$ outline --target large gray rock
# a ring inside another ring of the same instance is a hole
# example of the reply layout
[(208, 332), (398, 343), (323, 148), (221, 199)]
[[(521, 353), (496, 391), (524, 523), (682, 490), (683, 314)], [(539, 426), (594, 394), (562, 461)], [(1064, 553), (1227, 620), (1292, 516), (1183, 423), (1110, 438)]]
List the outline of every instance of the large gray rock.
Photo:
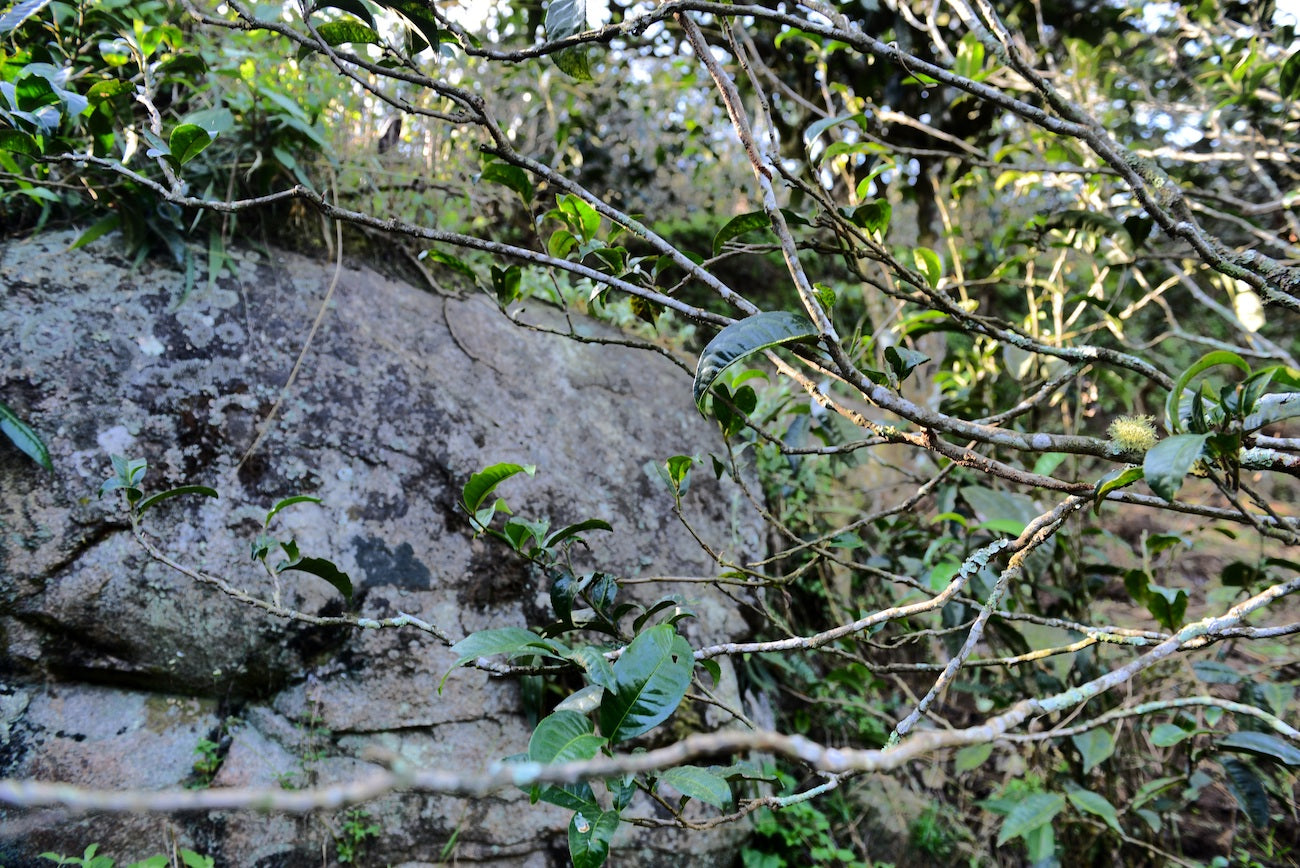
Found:
[[(185, 496), (149, 511), (145, 531), (175, 558), (266, 599), (276, 590), (247, 556), (268, 505), (291, 494), (321, 497), (281, 513), (273, 530), (296, 537), (304, 554), (329, 558), (352, 576), (359, 615), (378, 619), (406, 611), (437, 625), (455, 640), (481, 628), (539, 623), (548, 613), (546, 582), (497, 543), (473, 539), (456, 503), (470, 473), (501, 460), (537, 464), (536, 479), (511, 479), (501, 488), (516, 513), (565, 523), (596, 516), (612, 523), (616, 534), (590, 534), (589, 562), (622, 577), (710, 575), (717, 569), (672, 514), (672, 497), (644, 470), (647, 462), (713, 449), (713, 432), (691, 407), (688, 378), (661, 357), (617, 347), (583, 344), (516, 327), (483, 298), (434, 297), (366, 270), (344, 269), (295, 384), (281, 394), (333, 276), (332, 269), (293, 255), (234, 252), (239, 271), (181, 297), (183, 275), (151, 262), (132, 268), (107, 241), (69, 252), (72, 235), (53, 233), (0, 246), (0, 398), (43, 435), (57, 470), (44, 474), (0, 437), (0, 774), (106, 787), (195, 785), (194, 750), (202, 737), (222, 746), (212, 785), (306, 786), (358, 776), (375, 747), (424, 766), (472, 771), (527, 747), (528, 730), (518, 683), (458, 669), (439, 695), (438, 682), (454, 658), (445, 645), (418, 631), (311, 627), (270, 617), (150, 559), (134, 540), (116, 497), (95, 498), (111, 452), (149, 459), (148, 490), (198, 483), (220, 490), (220, 501)], [(0, 863), (17, 868), (46, 850), (78, 853), (95, 840), (122, 864), (180, 844), (215, 855), (220, 865), (318, 865), (332, 855), (342, 816), (270, 817), (257, 814), (77, 817), (13, 810), (0, 813)], [(382, 834), (368, 842), (364, 864), (467, 862), (546, 866), (564, 860), (566, 813), (510, 792), (472, 803), (436, 796), (392, 795), (367, 807)], [(742, 558), (755, 552), (759, 533), (734, 492), (700, 471), (685, 505), (694, 527), (716, 548)], [(701, 616), (685, 625), (692, 643), (741, 638), (746, 628), (737, 604), (702, 584), (634, 586), (641, 600), (682, 592)], [(343, 600), (327, 583), (306, 574), (285, 573), (284, 604), (311, 614), (338, 614)], [(691, 837), (694, 864), (728, 864), (740, 829)], [(639, 831), (616, 864), (650, 863), (678, 843), (666, 832)], [(264, 440), (241, 466), (240, 459), (283, 396)], [(610, 334), (599, 324), (578, 321), (586, 332)], [(721, 692), (736, 696), (729, 670)]]

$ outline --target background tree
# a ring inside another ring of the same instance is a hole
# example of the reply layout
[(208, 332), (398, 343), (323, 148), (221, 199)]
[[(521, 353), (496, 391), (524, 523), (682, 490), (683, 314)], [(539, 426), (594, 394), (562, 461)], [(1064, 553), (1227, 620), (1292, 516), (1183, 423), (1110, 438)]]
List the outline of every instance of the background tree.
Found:
[[(618, 745), (645, 730), (617, 719), (621, 682), (594, 661), (583, 670), (600, 709), (546, 716), (538, 730), (584, 747), (472, 780), (420, 773), (386, 782), (469, 794), (520, 780), (574, 810), (574, 862), (602, 862), (632, 773), (650, 787), (674, 770), (682, 793), (755, 820), (759, 832), (748, 865), (855, 858), (848, 809), (860, 775), (938, 760), (957, 773), (925, 784), (947, 804), (913, 834), (935, 858), (1015, 842), (1033, 862), (1208, 859), (1193, 809), (1206, 791), (1227, 787), (1240, 807), (1237, 843), (1259, 850), (1294, 832), (1294, 658), (1297, 522), (1291, 513), (1300, 454), (1294, 324), (1300, 305), (1296, 170), (1300, 83), (1293, 16), (1268, 3), (794, 3), (772, 7), (683, 0), (654, 4), (441, 5), (410, 0), (339, 0), (295, 7), (187, 6), (183, 20), (160, 2), (50, 3), (26, 0), (0, 16), (8, 47), (0, 62), (0, 215), (13, 230), (95, 219), (83, 240), (120, 228), (132, 249), (167, 248), (192, 282), (217, 270), (229, 239), (258, 231), (307, 246), (318, 215), (366, 238), (401, 237), (426, 280), (464, 279), (491, 292), (513, 317), (530, 297), (616, 320), (647, 348), (689, 361), (697, 405), (717, 419), (729, 448), (709, 461), (665, 456), (665, 481), (678, 491), (693, 473), (731, 474), (746, 485), (770, 525), (771, 556), (754, 564), (718, 557), (717, 581), (754, 592), (755, 642), (689, 650), (704, 679), (712, 658), (731, 654), (781, 709), (775, 730), (691, 736), (641, 755)], [(574, 666), (573, 648), (512, 626), (456, 644), (465, 665), (502, 653), (522, 675), (549, 661)], [(465, 494), (476, 525), (552, 569), (557, 545), (492, 513), (496, 470)], [(719, 773), (682, 763), (754, 748), (779, 755), (778, 791), (765, 795)], [(671, 624), (569, 638), (617, 660), (681, 648)], [(19, 804), (124, 805), (121, 797), (12, 785), (2, 797)], [(671, 676), (648, 726), (671, 714), (689, 671)], [(399, 116), (400, 139), (375, 152), (384, 119)], [(800, 819), (793, 837), (767, 813), (783, 809)], [(607, 780), (607, 797), (575, 782)]]

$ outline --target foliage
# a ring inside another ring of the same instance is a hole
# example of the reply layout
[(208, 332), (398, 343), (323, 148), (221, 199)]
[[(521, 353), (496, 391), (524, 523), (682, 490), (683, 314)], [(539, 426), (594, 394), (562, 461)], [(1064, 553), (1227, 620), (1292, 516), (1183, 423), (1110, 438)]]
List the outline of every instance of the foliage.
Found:
[[(769, 551), (750, 559), (702, 539), (722, 586), (745, 593), (757, 636), (746, 645), (693, 648), (678, 628), (691, 609), (675, 597), (638, 608), (611, 573), (579, 566), (588, 535), (623, 532), (596, 518), (561, 527), (513, 515), (496, 488), (533, 467), (503, 462), (472, 475), (461, 492), (469, 532), (504, 546), (547, 584), (551, 609), (544, 624), (506, 624), (451, 641), (456, 664), (521, 679), (536, 725), (510, 769), (532, 797), (569, 809), (568, 848), (576, 866), (602, 865), (638, 790), (652, 795), (684, 827), (687, 801), (722, 822), (753, 816), (757, 836), (746, 865), (865, 859), (849, 845), (857, 820), (830, 807), (859, 774), (940, 762), (952, 773), (930, 787), (968, 812), (969, 834), (941, 835), (933, 816), (910, 825), (912, 844), (941, 860), (990, 839), (1009, 863), (1248, 860), (1272, 845), (1256, 830), (1295, 820), (1295, 611), (1300, 378), (1295, 341), (1300, 259), (1300, 64), (1296, 23), (1269, 3), (972, 3), (610, 4), (606, 21), (582, 0), (496, 5), (475, 19), (457, 4), (338, 0), (285, 11), (233, 3), (176, 11), (158, 0), (117, 0), (87, 8), (24, 1), (0, 16), (0, 219), (27, 228), (67, 219), (89, 224), (80, 244), (116, 229), (132, 251), (161, 245), (193, 283), (200, 261), (185, 240), (206, 228), (210, 280), (220, 271), (234, 215), (312, 215), (407, 238), (419, 268), (482, 290), (523, 326), (531, 303), (597, 314), (637, 332), (626, 342), (672, 356), (691, 371), (695, 405), (716, 421), (721, 439), (711, 454), (663, 456), (654, 468), (683, 523), (692, 474), (714, 472), (746, 490), (767, 523)], [(776, 723), (723, 746), (684, 738), (673, 718), (691, 690), (716, 681), (724, 654), (775, 707)], [(251, 553), (276, 583), (275, 600), (239, 599), (286, 618), (278, 588), (285, 571), (307, 571), (351, 600), (351, 579), (268, 529), (287, 499), (269, 510)], [(199, 485), (145, 495), (146, 462), (118, 457), (100, 494), (121, 489), (134, 530), (150, 508), (181, 494), (217, 495)], [(779, 794), (750, 766), (695, 763), (755, 747), (779, 754)], [(48, 453), (35, 433), (0, 405), (4, 433), (47, 469)], [(402, 115), (376, 155), (366, 114), (379, 104)], [(1206, 826), (1232, 830), (1226, 853), (1205, 842)], [(661, 742), (706, 752), (653, 755)], [(437, 630), (402, 615), (384, 626)], [(1208, 793), (1228, 794), (1235, 809), (1214, 808)]]
[[(188, 868), (214, 868), (214, 860), (189, 849), (178, 848), (175, 860), (169, 854), (159, 854), (132, 863), (125, 868), (168, 868), (173, 865), (178, 864)], [(41, 854), (41, 858), (49, 860), (61, 866), (77, 866), (77, 868), (115, 868), (116, 863), (112, 858), (98, 854), (99, 844), (91, 844), (85, 850), (82, 856), (70, 856), (49, 852)]]
[(381, 827), (370, 822), (370, 813), (361, 809), (351, 809), (345, 813), (340, 831), (336, 836), (336, 858), (339, 863), (350, 864), (357, 862), (366, 841), (380, 835)]

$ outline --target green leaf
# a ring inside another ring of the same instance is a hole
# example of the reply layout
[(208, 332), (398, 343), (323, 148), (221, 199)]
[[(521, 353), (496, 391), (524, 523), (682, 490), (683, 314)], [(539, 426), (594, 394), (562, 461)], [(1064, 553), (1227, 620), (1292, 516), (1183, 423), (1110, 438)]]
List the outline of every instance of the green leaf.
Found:
[(863, 130), (867, 130), (867, 122), (865, 116), (861, 113), (852, 113), (819, 120), (809, 125), (804, 132), (804, 139), (805, 145), (809, 145), (826, 130), (847, 121), (853, 121)]
[(322, 502), (320, 498), (307, 495), (297, 495), (285, 498), (279, 501), (268, 511), (264, 520), (264, 527), (269, 527), (270, 522), (279, 512), (288, 507), (300, 503), (314, 503), (318, 504)]
[(277, 572), (282, 573), (288, 571), (302, 571), (318, 577), (326, 581), (336, 589), (350, 602), (353, 594), (353, 588), (350, 577), (329, 560), (321, 558), (298, 558), (278, 568)]
[(146, 510), (160, 502), (178, 496), (190, 494), (195, 494), (213, 498), (219, 498), (218, 492), (210, 487), (195, 485), (188, 485), (153, 494), (140, 502), (135, 508), (137, 515), (142, 515)]
[(0, 432), (4, 433), (14, 445), (47, 471), (53, 471), (53, 465), (47, 448), (36, 432), (25, 423), (6, 405), (0, 402)]
[(193, 123), (182, 123), (173, 130), (168, 144), (171, 155), (179, 164), (183, 165), (193, 159), (210, 145), (213, 139), (207, 130)]
[(913, 252), (913, 256), (916, 266), (925, 277), (929, 286), (937, 287), (943, 275), (942, 263), (938, 255), (928, 247), (917, 247)]
[(769, 228), (771, 220), (768, 214), (763, 209), (738, 215), (729, 220), (717, 233), (714, 238), (712, 248), (714, 257), (719, 255), (726, 243), (739, 236), (755, 230)]
[(587, 645), (574, 650), (566, 657), (582, 668), (588, 679), (593, 685), (613, 691), (617, 688), (617, 679), (612, 666), (601, 650), (593, 646)]
[[(545, 33), (549, 41), (559, 40), (584, 32), (588, 30), (586, 0), (552, 0), (547, 4), (545, 20)], [(588, 81), (592, 79), (589, 64), (587, 45), (575, 45), (552, 54), (552, 59), (561, 71), (578, 81)]]
[(891, 379), (895, 387), (903, 382), (910, 373), (918, 366), (930, 360), (928, 355), (908, 348), (890, 345), (884, 349), (884, 357), (889, 370), (892, 375)]
[(1113, 734), (1107, 729), (1099, 727), (1071, 736), (1071, 741), (1080, 754), (1082, 761), (1082, 770), (1085, 775), (1113, 754), (1115, 746)]
[[(1282, 65), (1280, 73), (1279, 89), (1283, 99), (1293, 100), (1300, 95), (1300, 51), (1292, 53)], [(5, 32), (0, 28), (0, 33)]]
[(1170, 433), (1178, 433), (1181, 429), (1181, 414), (1184, 391), (1189, 383), (1197, 376), (1210, 368), (1222, 365), (1229, 365), (1238, 369), (1248, 376), (1252, 373), (1249, 364), (1237, 354), (1226, 350), (1217, 350), (1206, 354), (1182, 373), (1169, 393), (1166, 400), (1166, 421)]
[(704, 802), (724, 811), (732, 801), (732, 794), (727, 780), (714, 772), (701, 767), (688, 765), (669, 769), (660, 776), (659, 784), (667, 784), (686, 796)]
[(613, 742), (619, 742), (645, 733), (669, 717), (678, 707), (689, 685), (694, 665), (693, 653), (689, 644), (670, 624), (660, 624), (635, 637), (613, 666), (618, 689), (607, 692), (601, 706), (599, 716), (601, 731)]
[(380, 44), (380, 38), (375, 30), (359, 22), (342, 19), (321, 24), (316, 29), (322, 40), (331, 47), (349, 43), (370, 44)]
[(486, 499), (502, 481), (520, 473), (525, 473), (531, 477), (537, 469), (532, 465), (522, 465), (510, 463), (500, 463), (488, 467), (481, 471), (472, 475), (463, 488), (462, 495), (462, 505), (471, 516), (480, 509)]
[(28, 133), (12, 129), (0, 129), (0, 150), (18, 153), (35, 158), (42, 154), (35, 138)]
[(1219, 761), (1228, 776), (1229, 789), (1256, 828), (1264, 828), (1269, 825), (1270, 813), (1267, 791), (1259, 777), (1248, 764), (1233, 758), (1225, 758)]
[(373, 28), (375, 23), (371, 11), (364, 0), (322, 0), (322, 2), (317, 2), (312, 6), (312, 10), (317, 10), (329, 8), (337, 9), (352, 14)]
[(493, 264), (491, 268), (491, 275), (493, 286), (498, 298), (498, 303), (504, 307), (517, 300), (521, 297), (521, 285), (522, 271), (518, 265), (512, 265), (503, 269)]
[(819, 331), (804, 315), (781, 311), (768, 311), (736, 321), (723, 329), (708, 343), (700, 357), (695, 374), (693, 393), (696, 406), (702, 410), (703, 399), (714, 382), (730, 365), (756, 353), (788, 342), (808, 340), (817, 337)]
[(1013, 839), (1024, 836), (1050, 823), (1064, 807), (1065, 799), (1061, 794), (1031, 793), (1022, 798), (1012, 809), (1003, 822), (997, 840), (997, 845), (1001, 846)]
[(1239, 731), (1215, 740), (1215, 745), (1222, 749), (1253, 754), (1271, 759), (1289, 766), (1300, 766), (1300, 749), (1278, 737), (1267, 733), (1248, 731)]
[(182, 848), (180, 851), (181, 861), (188, 868), (213, 868), (214, 864), (214, 858), (199, 854), (194, 851)]
[(599, 530), (612, 531), (613, 527), (606, 521), (599, 519), (590, 519), (567, 526), (554, 532), (542, 544), (543, 548), (551, 548), (559, 543), (590, 530)]
[(26, 21), (37, 14), (48, 4), (51, 0), (23, 0), (8, 8), (0, 17), (0, 37), (15, 30)]
[(608, 858), (611, 840), (618, 828), (620, 821), (619, 813), (615, 811), (603, 811), (594, 817), (582, 812), (576, 812), (569, 825), (568, 834), (569, 847), (573, 868), (601, 868)]
[(1144, 477), (1144, 470), (1140, 467), (1130, 467), (1110, 472), (1100, 479), (1094, 489), (1094, 499), (1093, 508), (1094, 514), (1098, 514), (1109, 492), (1123, 488)]
[(1181, 589), (1174, 589), (1148, 584), (1147, 588), (1146, 603), (1148, 609), (1156, 620), (1162, 625), (1171, 630), (1177, 629), (1182, 625), (1188, 602), (1188, 597), (1185, 591)]
[(584, 715), (569, 711), (556, 711), (538, 723), (529, 741), (528, 754), (531, 761), (546, 764), (590, 759), (598, 754), (605, 744), (607, 739), (595, 734), (593, 722)]
[(86, 246), (104, 235), (119, 228), (121, 224), (121, 214), (114, 213), (100, 219), (79, 236), (69, 248), (71, 250)]
[(883, 233), (888, 229), (892, 216), (892, 207), (888, 201), (879, 199), (860, 206), (854, 210), (851, 218), (852, 222), (870, 233)]
[(1209, 434), (1178, 434), (1164, 439), (1145, 454), (1143, 464), (1144, 477), (1147, 483), (1155, 493), (1168, 501), (1173, 501), (1185, 478), (1201, 455)]
[(1151, 733), (1151, 743), (1158, 747), (1169, 747), (1177, 744), (1195, 735), (1196, 731), (1187, 729), (1172, 723), (1166, 723), (1156, 726)]
[(527, 651), (550, 651), (552, 646), (543, 637), (527, 629), (510, 627), (489, 629), (473, 633), (451, 647), (451, 651), (459, 655), (450, 668), (454, 669), (479, 658), (501, 654), (512, 655)]
[(20, 111), (31, 112), (48, 105), (57, 105), (60, 101), (59, 94), (48, 80), (40, 75), (32, 74), (21, 77), (17, 81), (12, 95)]
[(498, 183), (517, 193), (526, 205), (531, 201), (534, 195), (534, 188), (527, 173), (522, 168), (509, 164), (494, 161), (486, 164), (483, 168), (481, 174), (481, 179), (486, 182)]
[(954, 771), (959, 774), (971, 771), (981, 766), (991, 755), (993, 748), (992, 744), (987, 743), (968, 746), (958, 751), (954, 761)]
[(433, 250), (421, 251), (418, 258), (422, 260), (426, 259), (431, 262), (437, 263), (468, 277), (476, 284), (478, 283), (478, 275), (470, 265), (460, 258), (445, 252)]
[(1100, 817), (1106, 824), (1110, 828), (1118, 834), (1124, 834), (1118, 822), (1116, 809), (1105, 797), (1093, 791), (1080, 789), (1069, 792), (1067, 797), (1072, 805), (1079, 810)]
[(446, 32), (439, 28), (436, 17), (425, 4), (424, 0), (384, 0), (382, 5), (398, 12), (412, 24), (430, 47), (437, 47), (440, 43), (442, 35)]

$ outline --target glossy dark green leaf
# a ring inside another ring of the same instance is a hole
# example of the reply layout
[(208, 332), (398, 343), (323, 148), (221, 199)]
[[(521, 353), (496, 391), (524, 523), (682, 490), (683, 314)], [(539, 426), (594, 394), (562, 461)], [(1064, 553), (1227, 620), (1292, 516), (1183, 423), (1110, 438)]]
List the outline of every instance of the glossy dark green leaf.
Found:
[(901, 384), (916, 367), (930, 360), (929, 355), (904, 347), (890, 345), (884, 349), (884, 357), (890, 371), (893, 375), (894, 385)]
[(12, 129), (0, 129), (0, 150), (18, 153), (31, 157), (39, 157), (41, 153), (39, 145), (34, 137), (23, 131)]
[[(555, 41), (582, 33), (588, 29), (586, 0), (551, 0), (546, 5), (545, 32), (548, 41)], [(578, 81), (590, 81), (591, 77), (587, 45), (577, 45), (559, 51), (551, 55), (553, 61), (561, 71)]]
[(730, 786), (725, 778), (706, 768), (688, 765), (668, 769), (659, 777), (659, 784), (671, 786), (685, 796), (704, 802), (724, 811), (731, 804), (732, 796)]
[(512, 265), (504, 268), (495, 265), (491, 267), (491, 277), (494, 289), (497, 295), (498, 303), (504, 307), (521, 298), (521, 285), (522, 271), (518, 265)]
[(421, 0), (383, 0), (381, 5), (398, 12), (409, 21), (428, 46), (436, 49), (440, 44), (446, 32), (439, 27), (437, 19), (428, 6)]
[(1290, 766), (1300, 766), (1300, 749), (1277, 736), (1267, 733), (1248, 731), (1239, 731), (1215, 740), (1216, 747), (1226, 750), (1250, 753)]
[(475, 632), (451, 647), (451, 651), (458, 655), (452, 669), (479, 658), (501, 654), (512, 655), (533, 650), (541, 651), (550, 649), (551, 645), (538, 634), (526, 629), (509, 627), (489, 629)]
[(58, 93), (46, 78), (40, 75), (31, 74), (19, 78), (15, 83), (13, 93), (18, 110), (26, 112), (31, 112), (48, 105), (55, 105), (61, 101)]
[(337, 9), (353, 15), (371, 27), (375, 26), (374, 17), (367, 3), (362, 0), (323, 0), (312, 5), (312, 11), (323, 9)]
[(102, 218), (95, 223), (79, 236), (69, 248), (70, 250), (79, 248), (89, 244), (108, 233), (117, 230), (121, 225), (121, 215), (115, 213)]
[(370, 27), (359, 22), (344, 19), (323, 23), (317, 27), (317, 32), (326, 43), (331, 46), (353, 43), (362, 44), (380, 44), (380, 38), (377, 32)]
[(714, 256), (719, 255), (726, 243), (735, 238), (752, 231), (768, 228), (770, 224), (770, 218), (764, 210), (758, 210), (738, 215), (732, 218), (718, 231), (713, 240), (712, 250)]
[(1283, 64), (1279, 75), (1279, 89), (1283, 99), (1293, 100), (1300, 95), (1300, 50), (1291, 54)]
[(818, 337), (817, 328), (803, 315), (781, 311), (770, 311), (760, 313), (732, 323), (719, 332), (706, 346), (698, 361), (693, 387), (693, 395), (697, 408), (702, 408), (703, 399), (717, 378), (731, 365), (758, 352), (793, 341), (805, 341)]
[(171, 156), (181, 165), (187, 163), (208, 147), (213, 141), (212, 137), (207, 130), (196, 124), (184, 123), (179, 125), (173, 130), (168, 144)]
[(601, 730), (612, 742), (620, 742), (647, 732), (669, 717), (678, 707), (689, 685), (694, 665), (692, 649), (671, 625), (664, 624), (649, 629), (635, 638), (614, 665), (618, 690), (606, 693), (601, 705), (599, 716)]
[(604, 689), (613, 690), (617, 689), (617, 679), (612, 666), (601, 650), (593, 646), (586, 645), (574, 650), (567, 658), (582, 668), (589, 682)]
[(16, 447), (47, 471), (53, 471), (53, 465), (47, 448), (37, 433), (25, 423), (5, 404), (0, 403), (0, 429)]
[(218, 492), (212, 488), (205, 486), (189, 485), (175, 488), (153, 494), (141, 501), (136, 507), (137, 514), (141, 515), (148, 509), (161, 502), (178, 496), (191, 494), (214, 498), (219, 498)]
[(534, 187), (530, 180), (527, 172), (517, 166), (499, 162), (490, 162), (483, 167), (481, 177), (483, 181), (501, 184), (519, 195), (525, 205), (532, 201), (534, 194)]
[(596, 755), (606, 743), (606, 739), (594, 733), (594, 724), (586, 716), (570, 711), (557, 711), (538, 723), (529, 741), (528, 754), (531, 761), (546, 764), (590, 759)]
[(0, 17), (0, 37), (15, 30), (26, 21), (40, 12), (45, 6), (49, 4), (50, 0), (22, 0), (9, 7)]
[(1228, 778), (1228, 788), (1256, 828), (1264, 828), (1269, 825), (1270, 815), (1269, 802), (1266, 788), (1256, 772), (1246, 763), (1234, 758), (1224, 758), (1219, 761)]
[(551, 548), (558, 544), (587, 531), (594, 530), (612, 531), (613, 527), (606, 521), (599, 519), (589, 519), (565, 527), (558, 530), (545, 539), (542, 545), (546, 548)]
[(1108, 493), (1125, 487), (1143, 478), (1144, 470), (1140, 467), (1130, 467), (1109, 472), (1099, 480), (1094, 489), (1094, 497), (1093, 508), (1094, 514), (1099, 514), (1101, 507), (1105, 500)]
[(889, 227), (892, 216), (892, 207), (888, 201), (881, 199), (863, 204), (855, 209), (851, 218), (855, 224), (871, 233), (884, 233)]
[(568, 827), (569, 850), (573, 868), (601, 868), (608, 858), (611, 840), (618, 828), (620, 821), (620, 815), (614, 811), (603, 811), (593, 817), (585, 812), (580, 811), (575, 813)]
[(350, 602), (353, 594), (353, 586), (349, 576), (329, 560), (321, 558), (300, 558), (290, 562), (279, 568), (278, 572), (295, 571), (302, 571), (318, 577), (326, 581), (337, 590)]
[(1187, 591), (1148, 584), (1146, 588), (1146, 606), (1158, 623), (1172, 631), (1182, 626), (1188, 602)]
[(1251, 370), (1249, 364), (1238, 354), (1224, 350), (1216, 350), (1204, 355), (1180, 374), (1166, 400), (1166, 422), (1170, 431), (1174, 433), (1181, 431), (1182, 419), (1182, 406), (1186, 403), (1184, 393), (1189, 383), (1195, 378), (1208, 369), (1222, 365), (1233, 366), (1249, 377)]
[(1173, 501), (1186, 476), (1203, 453), (1209, 434), (1178, 434), (1164, 439), (1146, 453), (1143, 463), (1143, 471), (1146, 482), (1156, 494), (1169, 501)]
[(128, 94), (136, 88), (129, 82), (124, 82), (116, 78), (101, 82), (96, 82), (90, 86), (90, 90), (86, 90), (86, 98), (93, 104), (103, 103), (123, 94)]
[(420, 252), (419, 258), (439, 264), (467, 277), (476, 284), (478, 283), (478, 274), (470, 265), (460, 258), (445, 252), (433, 250)]

